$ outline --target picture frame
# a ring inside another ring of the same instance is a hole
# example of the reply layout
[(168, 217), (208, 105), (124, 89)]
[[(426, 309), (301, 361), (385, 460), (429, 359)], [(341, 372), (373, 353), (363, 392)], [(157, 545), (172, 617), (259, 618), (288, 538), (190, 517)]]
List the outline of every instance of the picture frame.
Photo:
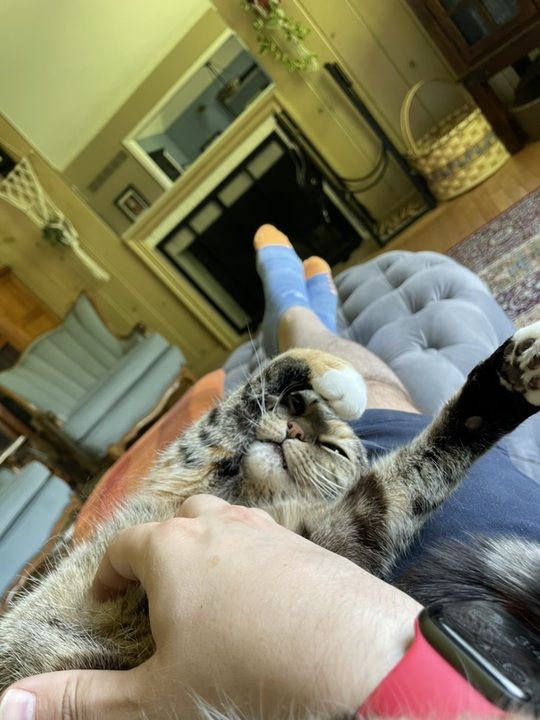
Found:
[(149, 207), (150, 204), (146, 198), (133, 186), (129, 184), (114, 201), (114, 203), (119, 209), (131, 222), (135, 222), (145, 209)]

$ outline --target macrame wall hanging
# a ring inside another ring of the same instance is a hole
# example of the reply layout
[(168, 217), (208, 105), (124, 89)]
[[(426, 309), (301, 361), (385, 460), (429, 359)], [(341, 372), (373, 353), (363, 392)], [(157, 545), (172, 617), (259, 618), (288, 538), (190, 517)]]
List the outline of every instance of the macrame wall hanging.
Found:
[(109, 274), (94, 261), (83, 249), (80, 244), (77, 232), (70, 221), (63, 214), (48, 196), (39, 181), (33, 169), (29, 157), (24, 157), (17, 162), (13, 168), (4, 178), (0, 178), (0, 198), (6, 201), (21, 211), (36, 225), (40, 228), (43, 238), (54, 246), (68, 246), (96, 279), (104, 281), (111, 279)]

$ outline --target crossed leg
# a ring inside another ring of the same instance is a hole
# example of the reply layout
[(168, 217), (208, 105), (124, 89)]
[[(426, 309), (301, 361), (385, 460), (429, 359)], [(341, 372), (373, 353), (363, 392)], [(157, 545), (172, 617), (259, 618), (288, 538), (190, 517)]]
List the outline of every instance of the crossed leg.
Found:
[[(285, 235), (271, 225), (263, 225), (256, 233), (254, 242), (257, 253), (257, 263), (264, 289), (267, 309), (263, 323), (263, 334), (267, 355), (293, 348), (310, 348), (326, 351), (345, 359), (363, 376), (367, 389), (367, 407), (398, 410), (419, 413), (402, 382), (387, 364), (364, 347), (352, 341), (339, 337), (331, 330), (332, 324), (326, 315), (324, 323), (313, 310), (313, 289), (308, 293), (301, 263)], [(330, 295), (335, 292), (329, 270), (324, 270), (321, 263), (321, 272), (328, 272), (327, 283), (318, 283), (316, 297), (319, 306), (324, 305), (324, 292), (329, 292), (328, 305), (336, 301)], [(286, 277), (286, 283), (279, 289), (282, 277)], [(306, 282), (314, 284), (310, 277)], [(280, 248), (274, 254), (274, 247)]]

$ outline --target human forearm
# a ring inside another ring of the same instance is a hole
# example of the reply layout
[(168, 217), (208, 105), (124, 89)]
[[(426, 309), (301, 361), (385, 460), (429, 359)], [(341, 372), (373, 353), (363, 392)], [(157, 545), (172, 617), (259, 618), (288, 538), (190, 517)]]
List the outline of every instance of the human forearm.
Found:
[[(292, 606), (272, 608), (272, 613), (285, 618), (282, 632), (288, 641), (284, 647), (277, 635), (275, 643), (285, 655), (283, 662), (284, 675), (280, 678), (282, 699), (289, 698), (300, 706), (317, 709), (344, 711), (352, 716), (354, 712), (380, 682), (401, 659), (413, 637), (414, 621), (421, 609), (420, 605), (406, 595), (342, 558), (326, 553), (310, 552), (308, 558), (296, 557), (286, 572), (289, 583), (295, 575), (302, 580)], [(274, 648), (268, 648), (271, 662)]]

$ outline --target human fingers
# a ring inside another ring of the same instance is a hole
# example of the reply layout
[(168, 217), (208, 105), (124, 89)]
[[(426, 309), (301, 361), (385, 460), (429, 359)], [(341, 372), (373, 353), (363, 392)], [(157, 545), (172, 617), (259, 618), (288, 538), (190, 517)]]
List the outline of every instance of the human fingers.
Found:
[(49, 673), (24, 679), (15, 683), (3, 695), (0, 704), (0, 720), (100, 720), (104, 718), (111, 720), (135, 720), (140, 718), (140, 704), (138, 700), (139, 684), (134, 671), (81, 671), (80, 670)]
[(151, 535), (161, 523), (154, 522), (133, 526), (118, 533), (109, 544), (101, 561), (92, 585), (92, 591), (96, 600), (104, 602), (123, 592), (134, 582), (140, 581), (145, 586), (145, 558)]
[(151, 541), (159, 529), (171, 530), (174, 523), (176, 530), (181, 523), (182, 530), (187, 533), (189, 526), (181, 520), (192, 520), (217, 512), (231, 521), (255, 525), (276, 526), (275, 522), (267, 512), (257, 508), (248, 508), (241, 506), (234, 506), (215, 496), (202, 494), (193, 496), (184, 502), (180, 508), (178, 518), (160, 523), (149, 523), (133, 526), (122, 531), (110, 542), (101, 561), (92, 585), (93, 596), (100, 602), (104, 602), (124, 592), (134, 582), (139, 581), (147, 591), (148, 589), (145, 575), (155, 562), (148, 562), (152, 545)]

